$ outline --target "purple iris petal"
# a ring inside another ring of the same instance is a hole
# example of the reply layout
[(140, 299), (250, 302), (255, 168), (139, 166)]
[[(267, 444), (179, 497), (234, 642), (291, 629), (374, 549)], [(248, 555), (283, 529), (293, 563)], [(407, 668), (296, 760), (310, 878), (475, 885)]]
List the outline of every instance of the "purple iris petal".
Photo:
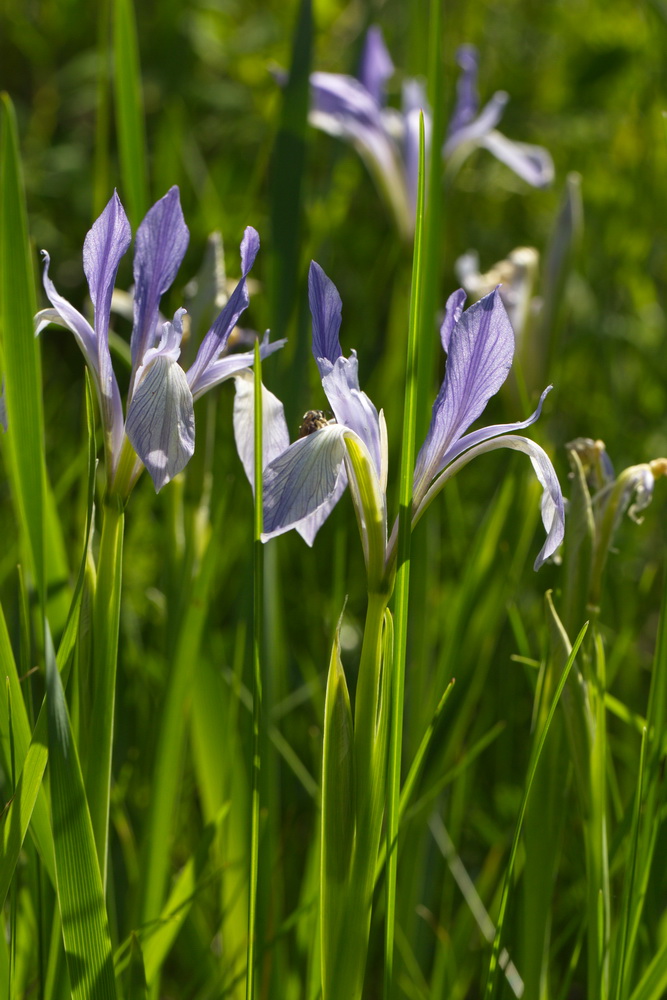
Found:
[(157, 492), (179, 472), (183, 469), (194, 452), (195, 434), (193, 400), (185, 373), (178, 363), (182, 330), (181, 322), (183, 310), (178, 310), (173, 323), (164, 323), (161, 341), (158, 347), (149, 349), (145, 355), (146, 362), (137, 370), (135, 387), (128, 408), (126, 427), (127, 437), (150, 474)]
[(95, 330), (97, 338), (107, 342), (112, 293), (120, 260), (127, 250), (131, 241), (131, 228), (117, 193), (115, 192), (103, 212), (93, 225), (86, 237), (83, 249), (83, 266), (95, 312)]
[[(235, 395), (233, 415), (233, 423), (236, 446), (247, 477), (254, 491), (254, 375), (246, 369), (235, 377)], [(282, 404), (279, 399), (262, 385), (262, 432), (263, 468), (285, 451), (289, 446), (289, 434)]]
[(466, 299), (466, 293), (463, 289), (459, 289), (449, 296), (445, 308), (445, 316), (442, 323), (440, 331), (441, 342), (445, 353), (449, 353), (449, 346), (452, 332), (459, 321), (462, 314)]
[[(309, 302), (312, 319), (312, 350), (322, 377), (330, 371), (331, 367), (342, 354), (339, 338), (339, 332), (341, 323), (342, 305), (340, 296), (336, 287), (316, 261), (311, 261), (308, 280)], [(329, 363), (324, 366), (319, 362), (325, 360)]]
[(509, 99), (509, 95), (502, 91), (498, 91), (487, 103), (480, 114), (471, 121), (455, 130), (450, 128), (443, 150), (445, 158), (450, 157), (457, 148), (466, 144), (475, 145), (481, 144), (485, 138), (496, 126), (500, 120)]
[(264, 469), (264, 537), (268, 538), (289, 530), (325, 507), (327, 515), (342, 492), (339, 481), (346, 453), (344, 438), (348, 429), (333, 423), (295, 442)]
[(486, 133), (480, 143), (487, 149), (500, 161), (506, 164), (516, 174), (532, 186), (540, 188), (549, 186), (554, 178), (554, 165), (551, 156), (547, 150), (536, 145), (512, 141), (494, 129)]
[[(203, 374), (197, 381), (196, 390), (193, 394), (195, 401), (205, 392), (224, 381), (236, 375), (244, 369), (251, 368), (254, 362), (254, 351), (247, 351), (226, 356), (210, 363)], [(286, 345), (286, 338), (270, 343), (266, 334), (260, 346), (260, 355), (261, 361)]]
[(394, 65), (384, 42), (381, 29), (377, 26), (372, 26), (367, 31), (358, 74), (358, 79), (379, 106), (384, 106), (386, 99), (386, 82), (394, 74)]
[(514, 334), (497, 289), (467, 309), (451, 331), (445, 377), (433, 407), (431, 425), (418, 457), (415, 473), (415, 494), (422, 495), (442, 465), (442, 459), (484, 409), (488, 401), (504, 382), (511, 366), (514, 350)]
[(457, 55), (457, 62), (462, 71), (457, 83), (457, 102), (449, 126), (449, 136), (453, 135), (469, 123), (477, 113), (479, 102), (477, 87), (478, 59), (476, 47), (469, 45), (464, 45), (459, 48)]
[[(50, 257), (47, 251), (41, 250), (44, 262), (43, 285), (46, 294), (53, 307), (59, 315), (64, 325), (72, 331), (86, 360), (96, 377), (99, 378), (99, 368), (95, 333), (90, 324), (80, 312), (58, 293), (49, 276)], [(36, 329), (38, 333), (43, 324)]]
[(188, 381), (193, 395), (198, 397), (201, 393), (200, 383), (210, 365), (226, 347), (228, 339), (239, 318), (249, 303), (246, 278), (254, 263), (259, 247), (259, 234), (251, 227), (246, 227), (240, 249), (242, 277), (227, 302), (203, 340), (193, 364), (187, 373)]
[(372, 458), (378, 478), (382, 475), (382, 446), (378, 411), (368, 396), (359, 389), (358, 374), (358, 364), (356, 352), (352, 350), (350, 359), (339, 357), (329, 373), (322, 378), (322, 385), (338, 423), (355, 432), (367, 448)]
[(189, 234), (180, 205), (179, 190), (175, 185), (148, 211), (137, 232), (134, 260), (134, 323), (131, 340), (133, 371), (137, 370), (146, 351), (154, 345), (157, 331), (160, 299), (173, 283), (189, 242)]

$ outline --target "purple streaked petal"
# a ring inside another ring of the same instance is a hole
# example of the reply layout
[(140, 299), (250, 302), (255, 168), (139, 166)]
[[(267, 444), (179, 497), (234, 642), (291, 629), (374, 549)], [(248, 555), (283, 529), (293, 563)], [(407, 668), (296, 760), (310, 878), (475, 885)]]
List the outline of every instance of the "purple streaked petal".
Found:
[[(312, 317), (312, 350), (322, 377), (328, 373), (335, 362), (342, 354), (339, 338), (339, 332), (341, 323), (342, 303), (337, 288), (316, 261), (311, 261), (308, 279), (309, 304)], [(326, 360), (328, 364), (322, 365), (321, 360)]]
[(258, 233), (249, 225), (245, 230), (240, 249), (242, 276), (224, 307), (205, 336), (193, 364), (188, 372), (188, 381), (193, 395), (198, 396), (204, 391), (201, 387), (202, 381), (210, 365), (217, 360), (218, 356), (225, 348), (230, 335), (237, 323), (239, 318), (249, 304), (249, 298), (246, 279), (258, 252), (260, 243)]
[(144, 367), (128, 408), (126, 427), (126, 433), (137, 454), (148, 470), (157, 492), (185, 467), (194, 451), (194, 438), (195, 432), (193, 402), (185, 373), (178, 363), (165, 355), (159, 355)]
[(465, 311), (451, 332), (445, 376), (439, 393), (433, 406), (431, 423), (424, 443), (419, 453), (415, 471), (415, 492), (422, 496), (438, 470), (442, 468), (442, 459), (484, 409), (488, 401), (498, 390), (507, 378), (514, 352), (514, 334), (497, 289)]
[(505, 107), (509, 99), (509, 94), (501, 91), (495, 93), (478, 116), (467, 124), (454, 130), (451, 129), (443, 148), (443, 154), (447, 160), (458, 148), (468, 144), (471, 148), (481, 144), (484, 138), (496, 127), (502, 116)]
[[(50, 256), (45, 250), (41, 251), (44, 262), (43, 285), (46, 294), (50, 302), (61, 318), (62, 323), (73, 332), (86, 360), (96, 377), (99, 377), (99, 369), (96, 338), (92, 327), (82, 314), (58, 293), (48, 274), (50, 263)], [(41, 328), (45, 324), (39, 324)]]
[(445, 315), (440, 330), (441, 342), (445, 353), (449, 353), (449, 346), (452, 333), (462, 314), (466, 299), (466, 293), (463, 289), (459, 289), (449, 296), (445, 308)]
[(377, 26), (371, 26), (367, 31), (358, 74), (358, 79), (380, 107), (386, 103), (386, 82), (393, 75), (395, 68), (385, 44), (381, 29)]
[(99, 345), (108, 343), (108, 330), (112, 295), (116, 276), (120, 260), (127, 250), (131, 241), (131, 230), (126, 214), (116, 191), (86, 236), (83, 249), (83, 265), (95, 311), (95, 330)]
[(462, 71), (457, 82), (457, 101), (450, 121), (448, 133), (451, 136), (468, 124), (477, 114), (479, 103), (477, 88), (478, 60), (477, 51), (473, 45), (462, 45), (457, 52), (457, 62)]
[(178, 187), (174, 186), (148, 211), (137, 232), (133, 269), (135, 286), (134, 297), (134, 324), (131, 339), (131, 349), (134, 372), (141, 365), (146, 351), (154, 345), (161, 296), (167, 291), (173, 282), (188, 245), (189, 233), (182, 212)]
[(344, 492), (348, 484), (348, 478), (345, 465), (341, 465), (334, 491), (325, 502), (310, 515), (294, 525), (294, 529), (311, 548), (319, 530), (326, 520)]
[(528, 183), (535, 187), (542, 188), (549, 186), (553, 181), (555, 173), (553, 161), (549, 152), (541, 146), (513, 141), (494, 129), (485, 134), (480, 140), (480, 144), (490, 151), (498, 160), (504, 163), (516, 174)]
[[(238, 453), (254, 494), (254, 376), (246, 369), (235, 377), (235, 395), (233, 415), (234, 436)], [(262, 384), (262, 436), (263, 468), (280, 455), (289, 447), (289, 433), (281, 401)]]
[(268, 465), (264, 471), (264, 540), (289, 530), (324, 507), (328, 515), (339, 494), (339, 479), (346, 453), (344, 439), (349, 430), (334, 423), (298, 440)]
[[(244, 369), (252, 368), (254, 361), (254, 350), (229, 355), (210, 363), (201, 377), (197, 380), (196, 389), (192, 397), (197, 400), (208, 390), (236, 375)], [(287, 341), (283, 339), (270, 343), (266, 335), (260, 347), (260, 358), (263, 360), (283, 347)]]
[(378, 411), (367, 395), (359, 389), (358, 372), (358, 364), (356, 352), (352, 351), (350, 359), (339, 357), (328, 374), (322, 378), (322, 385), (338, 423), (352, 430), (363, 442), (371, 455), (378, 478), (382, 476), (383, 463), (382, 458), (382, 444)]

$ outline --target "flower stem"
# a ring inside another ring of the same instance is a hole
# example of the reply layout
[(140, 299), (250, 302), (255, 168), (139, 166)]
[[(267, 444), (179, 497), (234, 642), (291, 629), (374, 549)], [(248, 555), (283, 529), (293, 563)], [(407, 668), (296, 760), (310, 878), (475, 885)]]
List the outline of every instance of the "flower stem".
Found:
[(124, 522), (124, 511), (121, 499), (116, 495), (105, 498), (93, 612), (93, 693), (90, 731), (94, 742), (87, 769), (86, 788), (102, 882), (106, 886), (109, 810), (119, 626)]

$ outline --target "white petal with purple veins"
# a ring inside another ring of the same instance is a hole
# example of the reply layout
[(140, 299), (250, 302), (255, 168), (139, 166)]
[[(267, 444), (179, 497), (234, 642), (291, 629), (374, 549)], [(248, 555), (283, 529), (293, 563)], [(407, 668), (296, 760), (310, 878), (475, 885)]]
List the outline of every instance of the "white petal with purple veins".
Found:
[[(233, 423), (236, 446), (247, 477), (254, 491), (254, 375), (246, 369), (235, 377), (235, 395), (233, 415)], [(262, 384), (262, 436), (263, 468), (285, 451), (289, 446), (289, 435), (282, 402)]]

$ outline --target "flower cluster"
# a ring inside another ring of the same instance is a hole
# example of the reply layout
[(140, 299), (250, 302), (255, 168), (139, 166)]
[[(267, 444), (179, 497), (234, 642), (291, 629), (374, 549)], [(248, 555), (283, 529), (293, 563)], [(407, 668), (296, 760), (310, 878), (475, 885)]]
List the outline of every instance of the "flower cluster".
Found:
[[(127, 497), (145, 465), (158, 491), (184, 468), (195, 450), (194, 402), (201, 394), (253, 364), (253, 352), (225, 355), (230, 335), (249, 302), (246, 279), (259, 249), (259, 236), (251, 226), (246, 228), (241, 245), (241, 278), (206, 334), (192, 365), (186, 372), (179, 364), (185, 309), (178, 309), (170, 322), (162, 319), (159, 310), (162, 295), (171, 287), (187, 249), (190, 234), (183, 218), (178, 188), (173, 186), (147, 213), (136, 234), (134, 261), (133, 327), (131, 337), (131, 371), (125, 418), (109, 348), (109, 329), (112, 295), (119, 264), (131, 241), (131, 226), (116, 192), (85, 238), (82, 261), (94, 310), (93, 325), (57, 291), (49, 275), (50, 256), (44, 251), (43, 285), (52, 307), (37, 314), (37, 332), (52, 321), (72, 330), (92, 374), (98, 396), (105, 441), (108, 489)], [(269, 344), (266, 337), (261, 347), (262, 358), (281, 347), (284, 341)]]
[[(358, 151), (388, 202), (401, 233), (409, 238), (414, 228), (419, 142), (419, 111), (424, 111), (426, 141), (428, 146), (431, 129), (431, 116), (423, 84), (417, 79), (405, 79), (402, 89), (402, 106), (400, 111), (387, 105), (386, 84), (395, 71), (379, 27), (371, 27), (367, 34), (357, 77), (317, 71), (311, 75), (311, 107), (309, 119), (313, 126), (350, 142)], [(541, 147), (508, 139), (496, 129), (509, 98), (505, 92), (498, 91), (480, 111), (477, 90), (478, 59), (474, 46), (464, 46), (459, 49), (458, 62), (462, 72), (458, 84), (456, 101), (443, 150), (444, 160), (462, 159), (476, 148), (484, 147), (528, 183), (537, 187), (547, 187), (553, 179), (554, 169), (550, 153)]]

